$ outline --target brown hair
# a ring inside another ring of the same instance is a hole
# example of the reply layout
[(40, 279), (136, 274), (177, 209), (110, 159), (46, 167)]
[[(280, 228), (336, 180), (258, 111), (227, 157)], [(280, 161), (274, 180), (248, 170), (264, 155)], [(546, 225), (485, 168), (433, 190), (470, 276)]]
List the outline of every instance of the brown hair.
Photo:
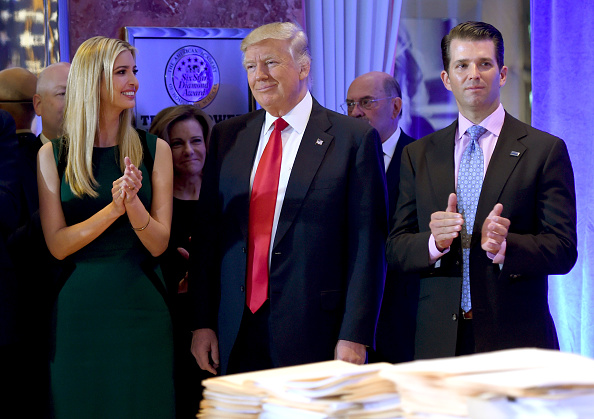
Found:
[(468, 21), (460, 24), (451, 29), (449, 33), (442, 38), (441, 45), (443, 66), (445, 71), (448, 73), (451, 56), (450, 47), (452, 40), (456, 39), (476, 41), (486, 40), (490, 40), (494, 43), (496, 60), (500, 70), (504, 65), (504, 43), (502, 35), (495, 27), (487, 23), (483, 22)]
[(192, 105), (180, 105), (166, 108), (160, 111), (153, 119), (150, 127), (149, 132), (154, 134), (170, 143), (169, 137), (171, 129), (177, 123), (194, 117), (201, 126), (203, 131), (205, 146), (208, 151), (210, 136), (214, 122), (210, 116), (196, 106)]

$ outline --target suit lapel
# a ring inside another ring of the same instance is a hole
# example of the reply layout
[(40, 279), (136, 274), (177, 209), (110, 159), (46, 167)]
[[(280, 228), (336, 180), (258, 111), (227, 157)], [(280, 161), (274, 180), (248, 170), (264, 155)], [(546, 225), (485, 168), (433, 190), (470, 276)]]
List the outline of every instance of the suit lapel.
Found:
[(433, 138), (432, 144), (427, 148), (426, 157), (427, 164), (430, 169), (428, 172), (430, 177), (430, 184), (435, 189), (432, 191), (435, 198), (436, 207), (441, 211), (446, 211), (449, 194), (456, 192), (454, 174), (454, 150), (455, 134), (457, 126), (457, 120), (442, 131), (436, 134)]
[(265, 116), (265, 112), (261, 110), (256, 112), (256, 116), (246, 123), (245, 129), (238, 131), (235, 149), (236, 156), (233, 160), (234, 170), (236, 174), (236, 179), (247, 179), (247, 182), (243, 182), (238, 187), (240, 190), (237, 196), (246, 198), (240, 200), (237, 212), (239, 218), (240, 226), (244, 238), (248, 238), (249, 218), (250, 190), (250, 179), (256, 153)]
[(478, 204), (473, 235), (475, 240), (479, 240), (483, 222), (498, 201), (503, 189), (515, 167), (523, 157), (526, 147), (519, 140), (527, 135), (525, 127), (517, 120), (506, 113), (503, 126), (488, 167), (482, 187), (481, 195)]
[(293, 222), (296, 215), (300, 209), (311, 184), (324, 158), (329, 147), (334, 137), (326, 132), (332, 125), (328, 118), (326, 110), (314, 99), (311, 114), (298, 150), (288, 183), (277, 227), (273, 248), (280, 242)]

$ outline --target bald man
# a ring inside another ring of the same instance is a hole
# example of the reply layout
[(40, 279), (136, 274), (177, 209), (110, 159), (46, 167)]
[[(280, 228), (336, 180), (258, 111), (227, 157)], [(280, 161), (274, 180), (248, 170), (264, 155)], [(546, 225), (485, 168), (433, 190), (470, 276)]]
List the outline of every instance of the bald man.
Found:
[(65, 102), (65, 93), (70, 64), (65, 62), (59, 62), (46, 67), (38, 76), (36, 93), (33, 97), (33, 104), (36, 114), (42, 118), (42, 132), (40, 135), (40, 139), (44, 144), (50, 140), (60, 136), (63, 119), (63, 113)]
[(37, 77), (25, 68), (15, 67), (0, 71), (0, 108), (10, 113), (14, 120), (19, 144), (19, 167), (25, 202), (21, 209), (30, 214), (37, 210), (38, 204), (36, 174), (36, 156), (41, 144), (31, 129), (35, 115), (33, 104), (33, 97), (36, 91), (37, 83)]
[(32, 124), (35, 117), (35, 111), (33, 105), (33, 99), (37, 86), (37, 77), (25, 68), (15, 67), (0, 71), (0, 108), (9, 112), (15, 121), (16, 131), (19, 143), (19, 174), (21, 179), (23, 204), (21, 209), (23, 213), (22, 220), (28, 220), (31, 214), (35, 212), (38, 208), (36, 173), (36, 158), (37, 152), (42, 145), (31, 130)]
[[(343, 109), (351, 116), (365, 120), (379, 132), (383, 150), (389, 206), (388, 216), (391, 222), (399, 192), (400, 159), (403, 148), (414, 140), (400, 129), (399, 123), (402, 107), (401, 89), (395, 78), (384, 72), (373, 71), (359, 76), (351, 83)], [(376, 334), (376, 351), (369, 351), (369, 362), (405, 362), (413, 359), (416, 304), (415, 290), (410, 290), (407, 281), (397, 281), (394, 272), (387, 272), (384, 294)]]
[(378, 131), (382, 144), (387, 181), (389, 200), (389, 217), (391, 218), (394, 211), (398, 193), (400, 159), (402, 148), (414, 140), (399, 128), (399, 119), (403, 105), (400, 86), (394, 77), (384, 72), (373, 71), (357, 77), (348, 88), (346, 103), (342, 106), (349, 116), (365, 120)]
[(15, 122), (17, 134), (22, 133), (31, 133), (31, 128), (35, 113), (33, 106), (33, 97), (36, 90), (37, 78), (33, 73), (23, 68), (15, 67), (0, 71), (0, 109), (3, 109), (10, 113)]

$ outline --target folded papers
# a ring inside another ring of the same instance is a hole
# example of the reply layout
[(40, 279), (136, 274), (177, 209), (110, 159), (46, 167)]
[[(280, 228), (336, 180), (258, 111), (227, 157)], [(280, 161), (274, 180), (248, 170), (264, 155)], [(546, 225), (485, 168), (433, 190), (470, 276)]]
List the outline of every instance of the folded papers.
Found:
[(198, 418), (378, 418), (461, 418), (468, 417), (480, 419), (521, 418), (594, 418), (594, 360), (579, 355), (548, 350), (526, 348), (508, 350), (451, 358), (417, 361), (393, 365), (385, 363), (356, 365), (340, 361), (332, 361), (211, 378), (204, 381), (204, 395)]
[(324, 362), (207, 379), (203, 383), (205, 388), (204, 397), (198, 417), (217, 418), (227, 413), (228, 417), (293, 418), (332, 418), (336, 417), (385, 418), (400, 416), (399, 399), (394, 383), (378, 374), (383, 368), (390, 368), (390, 364), (379, 363), (360, 366), (340, 361)]

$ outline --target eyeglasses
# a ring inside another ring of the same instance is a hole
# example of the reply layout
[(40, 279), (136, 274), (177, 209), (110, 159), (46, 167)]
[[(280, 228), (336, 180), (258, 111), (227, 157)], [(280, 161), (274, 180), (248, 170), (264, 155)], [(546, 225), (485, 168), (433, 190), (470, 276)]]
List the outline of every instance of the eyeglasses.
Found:
[(348, 100), (340, 106), (346, 114), (350, 114), (354, 109), (357, 104), (362, 108), (368, 110), (375, 108), (375, 103), (382, 100), (391, 99), (395, 98), (397, 96), (387, 97), (375, 99), (369, 98), (364, 98), (359, 101), (354, 101)]
[(25, 103), (23, 104), (32, 103), (34, 102), (31, 100), (0, 100), (0, 103), (11, 103), (20, 104)]

